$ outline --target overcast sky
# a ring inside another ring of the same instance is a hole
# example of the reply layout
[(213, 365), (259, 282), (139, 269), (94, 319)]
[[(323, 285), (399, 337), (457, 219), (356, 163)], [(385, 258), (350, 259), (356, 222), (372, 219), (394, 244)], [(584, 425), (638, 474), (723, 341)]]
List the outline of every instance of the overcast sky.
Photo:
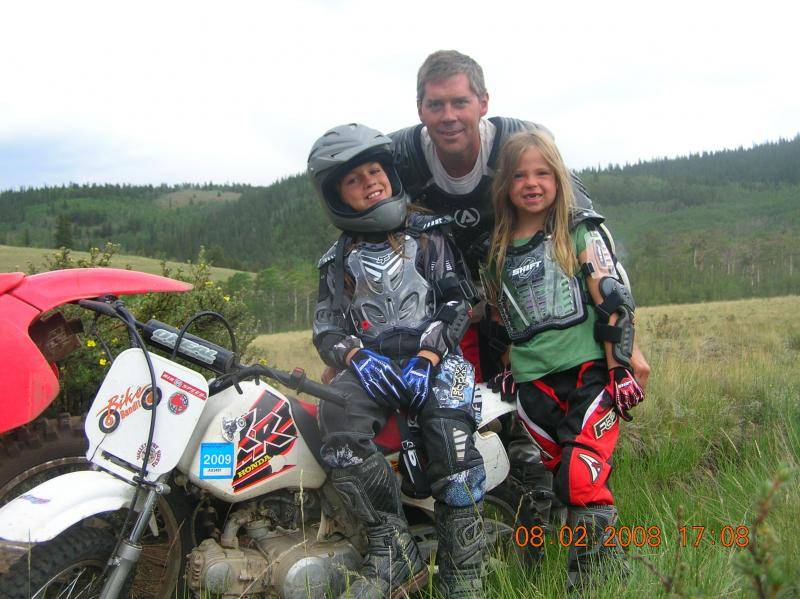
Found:
[(564, 0), (511, 2), (373, 1), (149, 2), (19, 0), (0, 4), (0, 188), (71, 182), (243, 182), (262, 185), (303, 170), (309, 147), (329, 126), (357, 120), (387, 132), (416, 123), (415, 84), (417, 67), (432, 50), (454, 47), (481, 62), (490, 94), (489, 114), (526, 118), (550, 127), (570, 166), (578, 168), (743, 146), (800, 133), (799, 4), (766, 0), (744, 2), (572, 2)]

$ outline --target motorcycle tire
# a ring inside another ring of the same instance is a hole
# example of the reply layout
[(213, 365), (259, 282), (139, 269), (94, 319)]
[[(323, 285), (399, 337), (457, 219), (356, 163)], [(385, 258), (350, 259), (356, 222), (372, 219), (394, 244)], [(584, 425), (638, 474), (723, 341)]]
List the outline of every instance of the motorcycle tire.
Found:
[[(49, 541), (35, 545), (20, 558), (16, 560), (0, 578), (0, 596), (9, 599), (43, 599), (47, 597), (65, 597), (86, 599), (99, 596), (102, 586), (101, 575), (108, 559), (115, 546), (115, 539), (110, 530), (84, 526), (79, 523)], [(128, 589), (124, 587), (121, 596), (127, 596)]]
[[(44, 481), (69, 472), (88, 469), (90, 465), (85, 456), (88, 446), (84, 431), (83, 418), (64, 413), (55, 418), (43, 418), (0, 436), (0, 507)], [(184, 590), (185, 557), (193, 547), (190, 523), (191, 507), (180, 489), (174, 489), (172, 493), (160, 498), (155, 512), (160, 535), (154, 538), (148, 526), (142, 540), (143, 552), (134, 574), (130, 595), (133, 599), (148, 598), (166, 599), (175, 596), (176, 587), (178, 597), (189, 596)], [(121, 523), (123, 518), (113, 517), (113, 523)], [(7, 555), (1, 562), (15, 559)], [(0, 578), (5, 567), (0, 562)]]

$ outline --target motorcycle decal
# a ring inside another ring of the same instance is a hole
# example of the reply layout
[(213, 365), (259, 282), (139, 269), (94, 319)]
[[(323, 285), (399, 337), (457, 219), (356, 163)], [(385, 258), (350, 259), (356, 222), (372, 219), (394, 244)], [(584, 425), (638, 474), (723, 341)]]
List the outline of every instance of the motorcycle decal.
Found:
[(287, 400), (275, 397), (265, 392), (256, 402), (244, 417), (246, 424), (246, 433), (241, 437), (238, 446), (236, 466), (232, 484), (234, 493), (242, 491), (286, 469), (294, 467), (287, 465), (273, 471), (272, 460), (275, 456), (289, 454), (297, 438), (297, 431)]
[(247, 423), (244, 417), (230, 418), (222, 417), (222, 437), (229, 442), (233, 442), (235, 437), (238, 432), (246, 427)]
[(185, 392), (198, 398), (204, 401), (207, 399), (207, 393), (200, 389), (195, 387), (173, 375), (165, 371), (161, 375), (161, 379), (166, 381)]
[(136, 387), (128, 387), (123, 394), (117, 394), (108, 399), (106, 405), (94, 415), (99, 416), (99, 427), (102, 432), (108, 434), (114, 431), (118, 427), (122, 420), (142, 407), (142, 398), (146, 390), (149, 392), (150, 386), (146, 384)]
[(18, 497), (33, 504), (44, 504), (49, 503), (52, 499), (37, 497), (33, 495), (29, 494), (24, 494)]
[(184, 393), (176, 392), (169, 397), (168, 407), (171, 413), (177, 415), (181, 414), (187, 410), (189, 403), (188, 397)]
[(200, 453), (200, 479), (229, 479), (233, 476), (234, 448), (234, 443), (202, 443)]
[[(149, 464), (153, 467), (157, 466), (161, 459), (162, 453), (160, 447), (156, 443), (152, 443), (148, 460)], [(139, 447), (136, 454), (136, 458), (139, 463), (143, 460), (146, 446), (146, 443), (142, 443)]]

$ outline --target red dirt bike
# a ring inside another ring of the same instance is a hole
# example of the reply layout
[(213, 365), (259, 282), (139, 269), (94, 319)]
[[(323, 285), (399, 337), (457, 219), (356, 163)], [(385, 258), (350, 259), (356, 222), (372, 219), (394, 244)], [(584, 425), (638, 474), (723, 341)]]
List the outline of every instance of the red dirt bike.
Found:
[[(316, 405), (286, 395), (258, 379), (271, 379), (329, 402), (347, 400), (326, 386), (307, 380), (301, 370), (288, 374), (269, 367), (239, 365), (236, 353), (185, 332), (192, 319), (180, 330), (156, 321), (138, 322), (116, 296), (153, 292), (189, 291), (187, 284), (153, 275), (114, 269), (75, 269), (27, 276), (20, 273), (0, 274), (0, 357), (7, 366), (0, 375), (0, 469), (0, 553), (0, 595), (4, 597), (171, 597), (180, 586), (184, 596), (211, 591), (215, 596), (270, 595), (301, 597), (337, 594), (345, 583), (344, 572), (356, 569), (364, 551), (361, 523), (354, 521), (329, 482), (318, 454), (321, 440), (316, 421)], [(68, 302), (125, 322), (136, 344), (115, 358), (87, 415), (35, 420), (60, 391), (54, 363), (79, 346), (75, 326), (54, 309)], [(525, 519), (523, 498), (504, 482), (510, 466), (498, 434), (498, 419), (515, 409), (481, 385), (474, 390), (481, 395), (483, 419), (474, 437), (487, 469), (486, 525), (492, 543), (513, 537), (513, 525)], [(404, 497), (406, 511), (423, 554), (434, 551), (433, 500)], [(399, 464), (400, 439), (394, 418), (375, 439), (392, 464)], [(208, 369), (216, 378), (208, 380), (194, 369)], [(142, 545), (141, 559), (129, 548)], [(193, 368), (174, 362), (177, 355)], [(146, 348), (170, 354), (169, 359)]]

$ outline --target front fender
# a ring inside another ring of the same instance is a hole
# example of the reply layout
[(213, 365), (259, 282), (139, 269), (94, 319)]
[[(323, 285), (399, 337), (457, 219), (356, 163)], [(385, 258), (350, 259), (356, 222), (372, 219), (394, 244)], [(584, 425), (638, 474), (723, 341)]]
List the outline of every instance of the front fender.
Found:
[(90, 516), (130, 506), (135, 490), (134, 486), (103, 471), (78, 471), (62, 475), (44, 482), (0, 508), (0, 539), (17, 542), (43, 542), (53, 538), (71, 526)]

